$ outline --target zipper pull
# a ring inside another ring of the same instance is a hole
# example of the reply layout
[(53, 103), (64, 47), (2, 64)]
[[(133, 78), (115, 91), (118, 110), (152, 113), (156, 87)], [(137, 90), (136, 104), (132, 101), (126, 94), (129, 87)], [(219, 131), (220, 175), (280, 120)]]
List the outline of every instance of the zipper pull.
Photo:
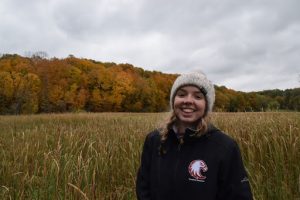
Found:
[(183, 137), (182, 137), (180, 138), (179, 138), (178, 151), (182, 150), (181, 149), (181, 145), (182, 146), (184, 142)]

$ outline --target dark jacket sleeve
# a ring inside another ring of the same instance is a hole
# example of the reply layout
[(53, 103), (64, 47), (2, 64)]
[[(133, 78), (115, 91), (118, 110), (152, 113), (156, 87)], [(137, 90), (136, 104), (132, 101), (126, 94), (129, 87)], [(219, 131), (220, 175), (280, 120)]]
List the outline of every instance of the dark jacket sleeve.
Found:
[(151, 160), (152, 154), (151, 143), (151, 138), (152, 134), (150, 133), (146, 138), (144, 144), (141, 158), (141, 162), (140, 167), (138, 171), (136, 183), (136, 189), (137, 199), (140, 200), (149, 200), (151, 199), (150, 186), (150, 180)]
[(228, 150), (224, 158), (224, 162), (222, 163), (220, 171), (219, 190), (217, 199), (221, 200), (251, 200), (253, 199), (247, 173), (244, 166), (239, 148), (236, 142), (234, 142)]

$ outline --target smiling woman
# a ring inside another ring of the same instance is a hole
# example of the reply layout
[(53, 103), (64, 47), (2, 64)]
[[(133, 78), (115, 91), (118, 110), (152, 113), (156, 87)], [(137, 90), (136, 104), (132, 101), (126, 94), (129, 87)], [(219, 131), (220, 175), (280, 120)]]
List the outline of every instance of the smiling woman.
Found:
[(185, 86), (181, 88), (177, 91), (177, 92), (174, 99), (174, 112), (176, 116), (177, 116), (179, 120), (178, 123), (178, 133), (183, 135), (186, 128), (187, 127), (194, 127), (198, 124), (198, 119), (201, 119), (202, 116), (204, 116), (205, 108), (206, 101), (204, 96), (200, 89), (195, 86)]
[(209, 121), (209, 115), (212, 110), (215, 98), (215, 93), (214, 86), (203, 73), (195, 73), (191, 74), (185, 74), (178, 77), (173, 84), (170, 95), (171, 116), (165, 126), (148, 134), (145, 141), (143, 149), (140, 168), (138, 172), (136, 186), (137, 198), (140, 200), (152, 199), (150, 200), (171, 200), (195, 199), (218, 200), (222, 199), (233, 200), (247, 200), (252, 199), (252, 195), (248, 178), (237, 143), (230, 137), (212, 125)]

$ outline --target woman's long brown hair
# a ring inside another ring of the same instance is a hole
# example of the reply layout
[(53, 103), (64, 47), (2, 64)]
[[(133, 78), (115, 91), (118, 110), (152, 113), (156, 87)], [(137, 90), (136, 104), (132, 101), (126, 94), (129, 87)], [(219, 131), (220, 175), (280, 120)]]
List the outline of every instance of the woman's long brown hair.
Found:
[[(159, 153), (159, 155), (163, 155), (166, 154), (166, 150), (163, 146), (168, 137), (168, 135), (174, 124), (176, 124), (177, 119), (178, 120), (173, 110), (172, 112), (166, 123), (159, 129), (160, 135), (161, 136), (160, 140), (160, 144), (158, 149)], [(200, 119), (197, 126), (196, 127), (196, 134), (193, 136), (195, 137), (199, 137), (207, 132), (209, 120), (209, 118), (207, 114), (202, 118)], [(179, 140), (180, 144), (182, 144), (184, 143), (183, 138), (180, 138)]]
[[(175, 125), (178, 120), (173, 110), (167, 121), (159, 130), (161, 137), (161, 143), (164, 143), (166, 140), (168, 136), (169, 130), (171, 130), (174, 124)], [(209, 121), (209, 117), (207, 114), (202, 118), (200, 119), (196, 127), (196, 132), (195, 137), (199, 137), (204, 134), (206, 133), (208, 126)]]

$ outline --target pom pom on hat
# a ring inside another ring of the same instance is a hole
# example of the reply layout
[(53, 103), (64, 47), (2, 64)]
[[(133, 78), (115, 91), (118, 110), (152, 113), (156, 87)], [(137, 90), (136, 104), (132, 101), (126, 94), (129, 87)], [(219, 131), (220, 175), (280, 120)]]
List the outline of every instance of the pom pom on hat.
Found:
[(205, 74), (201, 72), (194, 72), (196, 73), (183, 74), (178, 77), (177, 78), (173, 84), (170, 95), (170, 105), (172, 110), (174, 105), (173, 106), (175, 96), (178, 89), (184, 86), (191, 85), (198, 87), (205, 96), (207, 101), (207, 112), (211, 112), (212, 111), (215, 99), (215, 94), (214, 85), (210, 82), (212, 81), (208, 80)]

